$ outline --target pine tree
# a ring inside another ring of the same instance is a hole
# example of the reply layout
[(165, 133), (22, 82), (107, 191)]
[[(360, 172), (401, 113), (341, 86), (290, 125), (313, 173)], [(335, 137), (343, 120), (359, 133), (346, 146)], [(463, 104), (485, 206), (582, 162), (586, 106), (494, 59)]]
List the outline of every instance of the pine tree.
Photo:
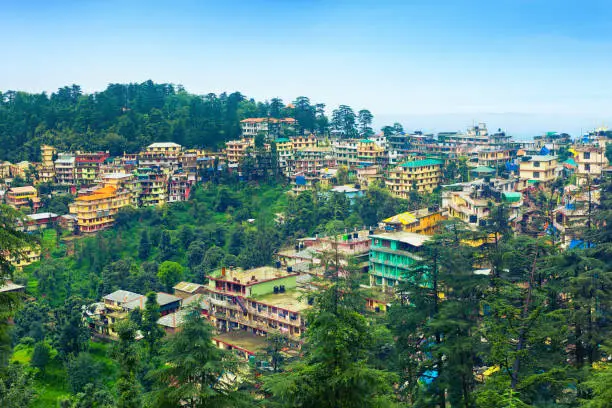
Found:
[(206, 321), (201, 318), (197, 310), (191, 310), (186, 316), (179, 332), (165, 340), (161, 352), (161, 359), (162, 363), (159, 368), (153, 371), (151, 375), (155, 382), (154, 389), (150, 394), (147, 406), (156, 407), (182, 406), (190, 408), (219, 407), (239, 407), (244, 403), (245, 399), (243, 395), (235, 390), (231, 379), (239, 369), (237, 362), (226, 352), (216, 347), (212, 342), (211, 327)]
[(144, 260), (148, 259), (150, 255), (151, 251), (151, 242), (150, 242), (148, 233), (146, 228), (142, 231), (141, 235), (138, 253), (139, 259)]
[(143, 311), (142, 324), (141, 329), (144, 341), (147, 346), (148, 350), (150, 356), (156, 356), (158, 353), (159, 341), (164, 337), (164, 331), (157, 323), (157, 322), (161, 316), (159, 304), (157, 302), (157, 294), (154, 292), (149, 292), (146, 299), (145, 310)]

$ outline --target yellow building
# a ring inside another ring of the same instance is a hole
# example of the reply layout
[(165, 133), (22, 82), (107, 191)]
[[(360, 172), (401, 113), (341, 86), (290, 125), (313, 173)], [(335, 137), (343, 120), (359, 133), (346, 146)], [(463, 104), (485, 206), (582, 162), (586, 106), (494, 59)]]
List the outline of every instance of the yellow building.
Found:
[(443, 215), (441, 211), (431, 211), (427, 208), (423, 208), (412, 212), (405, 212), (383, 220), (386, 229), (409, 232), (427, 235), (434, 235), (437, 229), (438, 223), (443, 220), (447, 219), (447, 217)]
[(89, 195), (77, 197), (74, 203), (70, 204), (70, 213), (74, 214), (77, 218), (77, 224), (80, 231), (86, 233), (99, 231), (110, 226), (114, 223), (114, 217), (119, 211), (119, 209), (130, 205), (131, 199), (131, 193), (126, 190), (120, 190), (112, 186), (108, 186), (97, 190)]
[(10, 164), (10, 169), (11, 177), (16, 178), (14, 177), (18, 177), (24, 179), (26, 178), (26, 174), (29, 170), (31, 165), (33, 165), (28, 161), (23, 161), (14, 164)]
[(8, 190), (6, 194), (6, 203), (14, 208), (19, 209), (27, 207), (32, 206), (32, 210), (37, 210), (40, 206), (40, 201), (37, 190), (32, 186), (25, 186), (23, 187), (14, 187)]
[(308, 136), (304, 135), (291, 137), (292, 144), (294, 150), (299, 150), (307, 148), (312, 148), (318, 146), (318, 141), (315, 135), (309, 134)]
[(235, 140), (226, 142), (226, 157), (228, 163), (239, 163), (246, 155), (247, 149), (253, 146), (253, 139), (245, 139), (241, 140)]
[(368, 165), (377, 164), (383, 161), (385, 157), (386, 153), (384, 148), (378, 145), (374, 141), (367, 139), (363, 139), (359, 141), (357, 148), (357, 157), (360, 165)]
[(391, 193), (400, 198), (409, 199), (409, 193), (414, 189), (419, 192), (431, 192), (439, 185), (441, 177), (441, 168), (443, 164), (443, 160), (433, 159), (424, 159), (406, 162), (388, 171), (385, 182)]
[(548, 184), (555, 180), (557, 168), (557, 157), (548, 155), (534, 155), (520, 161), (520, 179), (525, 180), (529, 183), (534, 183), (539, 182), (543, 184)]
[(56, 149), (52, 146), (46, 145), (41, 145), (41, 166), (39, 174), (39, 180), (42, 182), (54, 182), (55, 178), (54, 157), (56, 153)]
[(605, 147), (582, 145), (578, 145), (573, 147), (571, 151), (574, 155), (574, 160), (577, 167), (575, 171), (578, 186), (579, 185), (583, 185), (588, 183), (588, 179), (599, 178), (602, 174), (602, 170), (608, 166), (609, 164), (605, 154)]
[(0, 179), (3, 179), (10, 178), (10, 169), (11, 163), (7, 161), (3, 161), (5, 162), (0, 162)]
[(40, 261), (41, 255), (41, 251), (39, 246), (34, 246), (25, 248), (20, 251), (19, 255), (13, 254), (9, 254), (9, 261), (13, 267), (20, 269), (35, 262)]

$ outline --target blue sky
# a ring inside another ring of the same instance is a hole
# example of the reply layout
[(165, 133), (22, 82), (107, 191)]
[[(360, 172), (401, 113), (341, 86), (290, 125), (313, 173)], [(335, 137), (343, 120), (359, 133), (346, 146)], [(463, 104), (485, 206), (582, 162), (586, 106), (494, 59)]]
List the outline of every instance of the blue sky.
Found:
[(612, 125), (612, 1), (518, 0), (458, 1), (389, 1), (259, 0), (241, 1), (137, 1), (93, 0), (19, 1), (3, 0), (0, 10), (4, 35), (0, 68), (0, 90), (52, 91), (61, 86), (77, 82), (87, 91), (101, 90), (110, 82), (140, 82), (147, 79), (182, 84), (192, 93), (238, 91), (261, 100), (279, 96), (287, 102), (302, 94), (333, 107), (343, 103), (358, 109), (369, 108), (375, 115), (379, 126), (398, 119), (408, 129), (422, 128), (426, 130), (459, 129), (485, 119), (492, 128), (502, 127), (515, 134), (533, 134), (552, 129), (576, 133), (605, 123)]

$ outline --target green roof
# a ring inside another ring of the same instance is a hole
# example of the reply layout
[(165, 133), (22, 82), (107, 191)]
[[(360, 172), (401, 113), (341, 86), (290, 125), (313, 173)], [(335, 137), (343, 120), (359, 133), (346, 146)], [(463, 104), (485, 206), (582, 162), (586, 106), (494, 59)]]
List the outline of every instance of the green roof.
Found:
[(401, 164), (401, 167), (422, 167), (436, 165), (441, 165), (444, 163), (442, 160), (434, 159), (422, 159), (424, 160), (419, 160), (404, 162), (406, 163)]
[(281, 143), (290, 142), (290, 139), (286, 138), (279, 138), (274, 141), (277, 143)]
[(375, 143), (372, 140), (368, 139), (361, 139), (360, 142), (363, 143)]
[(491, 173), (495, 172), (495, 170), (489, 167), (485, 166), (480, 166), (471, 170), (472, 172), (479, 173)]
[(522, 196), (523, 195), (519, 192), (503, 192), (502, 195), (503, 199), (508, 202), (517, 202), (521, 200)]

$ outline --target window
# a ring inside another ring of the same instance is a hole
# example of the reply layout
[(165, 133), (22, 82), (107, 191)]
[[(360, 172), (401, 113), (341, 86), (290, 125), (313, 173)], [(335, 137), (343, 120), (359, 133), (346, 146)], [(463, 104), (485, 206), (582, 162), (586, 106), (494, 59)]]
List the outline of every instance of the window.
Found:
[(538, 172), (534, 172), (533, 174), (533, 178), (538, 178), (540, 177), (540, 173)]
[(589, 160), (590, 158), (590, 152), (584, 152), (584, 160)]
[(540, 162), (539, 162), (535, 161), (537, 162), (533, 162), (534, 167), (540, 167)]
[(585, 164), (585, 171), (589, 171), (591, 170), (590, 165), (591, 164)]

